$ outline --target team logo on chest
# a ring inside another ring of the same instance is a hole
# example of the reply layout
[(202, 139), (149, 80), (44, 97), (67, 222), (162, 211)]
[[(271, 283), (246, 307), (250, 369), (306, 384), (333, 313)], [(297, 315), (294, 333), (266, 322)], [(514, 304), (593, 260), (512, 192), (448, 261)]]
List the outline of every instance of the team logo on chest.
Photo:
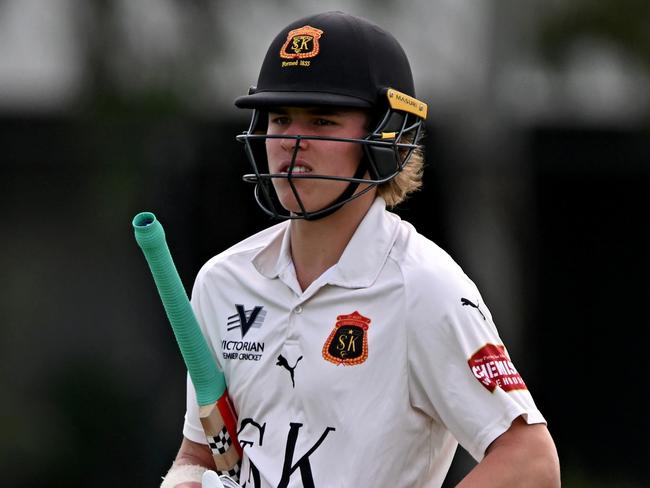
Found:
[(365, 362), (368, 356), (368, 330), (371, 319), (364, 316), (355, 311), (351, 314), (337, 316), (337, 321), (332, 331), (324, 344), (322, 352), (324, 359), (338, 365), (357, 365)]

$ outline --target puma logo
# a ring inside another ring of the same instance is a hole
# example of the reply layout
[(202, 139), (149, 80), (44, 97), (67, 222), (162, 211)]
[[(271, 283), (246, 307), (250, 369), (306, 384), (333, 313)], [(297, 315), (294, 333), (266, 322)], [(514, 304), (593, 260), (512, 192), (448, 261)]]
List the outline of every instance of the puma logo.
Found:
[(487, 319), (480, 309), (478, 304), (475, 304), (468, 299), (466, 298), (461, 298), (462, 307), (463, 306), (470, 306), (477, 309), (478, 311), (481, 315), (484, 321), (485, 320)]
[(289, 371), (293, 387), (294, 389), (295, 387), (294, 374), (295, 367), (296, 368), (298, 363), (303, 357), (304, 356), (300, 356), (296, 361), (293, 367), (290, 366), (287, 360), (287, 359), (283, 357), (285, 356), (279, 355), (276, 365), (284, 368), (288, 370)]

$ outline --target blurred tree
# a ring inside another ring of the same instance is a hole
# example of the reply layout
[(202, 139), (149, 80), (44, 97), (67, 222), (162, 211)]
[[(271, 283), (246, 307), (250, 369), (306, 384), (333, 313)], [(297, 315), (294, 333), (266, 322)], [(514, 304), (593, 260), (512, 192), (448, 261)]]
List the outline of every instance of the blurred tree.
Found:
[(627, 53), (637, 57), (645, 66), (650, 68), (650, 3), (646, 0), (573, 0), (569, 2), (561, 2), (546, 19), (541, 22), (540, 34), (540, 47), (549, 60), (559, 61), (575, 42), (587, 38), (602, 39), (619, 46)]
[(162, 2), (141, 2), (90, 0), (74, 11), (77, 18), (77, 34), (86, 50), (86, 67), (87, 77), (81, 109), (96, 114), (140, 114), (159, 115), (184, 113), (201, 102), (195, 100), (208, 65), (208, 61), (219, 44), (219, 29), (215, 28), (220, 3), (207, 0), (197, 0), (189, 3), (176, 0), (166, 0)]

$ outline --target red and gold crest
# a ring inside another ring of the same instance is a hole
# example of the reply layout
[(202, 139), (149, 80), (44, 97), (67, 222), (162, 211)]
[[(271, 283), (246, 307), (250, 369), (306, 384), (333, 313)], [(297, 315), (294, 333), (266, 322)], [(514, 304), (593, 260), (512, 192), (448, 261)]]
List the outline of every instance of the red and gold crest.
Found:
[(307, 25), (293, 30), (288, 33), (287, 38), (280, 51), (281, 58), (288, 59), (302, 59), (315, 57), (319, 52), (320, 48), (319, 44), (319, 40), (323, 33), (322, 30)]
[(356, 311), (351, 314), (337, 316), (337, 321), (333, 329), (323, 347), (322, 352), (324, 359), (338, 365), (357, 365), (365, 362), (368, 356), (368, 330), (371, 319), (363, 316)]

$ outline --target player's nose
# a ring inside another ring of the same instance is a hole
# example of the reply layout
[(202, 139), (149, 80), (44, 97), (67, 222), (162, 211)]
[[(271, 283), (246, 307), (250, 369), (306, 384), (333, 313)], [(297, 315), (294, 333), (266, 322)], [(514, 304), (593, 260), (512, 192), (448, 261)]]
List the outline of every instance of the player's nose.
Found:
[(308, 145), (308, 140), (302, 139), (299, 135), (295, 138), (280, 139), (280, 145), (282, 149), (288, 152), (292, 152), (296, 150), (296, 146), (298, 146), (298, 150), (305, 150)]

